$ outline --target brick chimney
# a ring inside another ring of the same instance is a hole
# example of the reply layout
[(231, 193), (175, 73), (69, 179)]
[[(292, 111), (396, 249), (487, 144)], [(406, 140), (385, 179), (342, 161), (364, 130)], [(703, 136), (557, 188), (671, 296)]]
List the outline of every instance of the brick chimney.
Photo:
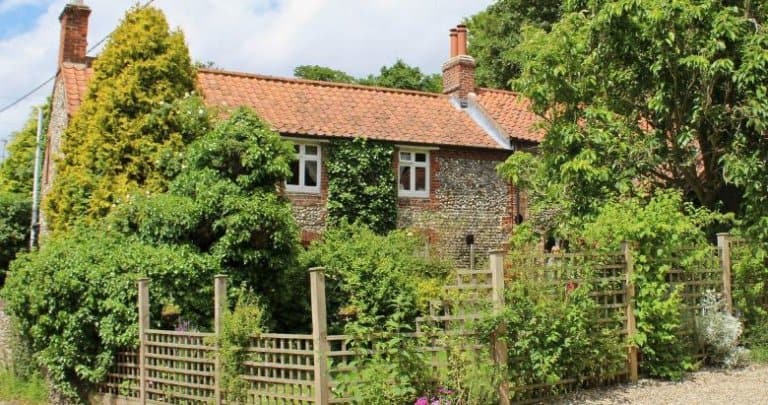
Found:
[(444, 94), (455, 96), (461, 101), (465, 101), (469, 93), (475, 92), (475, 62), (473, 58), (467, 54), (467, 29), (464, 24), (460, 24), (455, 28), (450, 30), (450, 58), (442, 65)]
[(66, 5), (59, 18), (61, 27), (60, 36), (60, 42), (58, 64), (60, 65), (65, 62), (84, 64), (86, 63), (86, 58), (88, 27), (88, 23), (91, 10), (88, 6), (84, 5), (82, 0), (73, 0)]

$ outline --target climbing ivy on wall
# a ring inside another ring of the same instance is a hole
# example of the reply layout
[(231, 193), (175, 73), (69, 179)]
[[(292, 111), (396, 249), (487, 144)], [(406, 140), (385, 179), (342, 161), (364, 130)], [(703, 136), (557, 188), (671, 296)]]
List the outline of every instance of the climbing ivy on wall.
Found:
[(394, 145), (370, 141), (360, 138), (350, 140), (332, 140), (329, 146), (329, 158), (327, 163), (328, 177), (328, 209), (329, 223), (333, 225), (344, 219), (350, 222), (360, 221), (378, 233), (384, 233), (396, 227), (397, 206), (396, 181), (393, 166)]

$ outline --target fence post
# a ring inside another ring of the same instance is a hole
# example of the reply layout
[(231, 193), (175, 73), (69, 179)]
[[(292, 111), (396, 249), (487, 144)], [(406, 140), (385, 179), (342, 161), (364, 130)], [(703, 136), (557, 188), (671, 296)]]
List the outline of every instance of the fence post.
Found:
[(310, 276), (312, 319), (312, 330), (314, 354), (314, 403), (318, 405), (327, 405), (329, 402), (330, 384), (330, 379), (328, 371), (327, 357), (329, 350), (327, 335), (327, 323), (324, 268), (321, 267), (309, 268)]
[[(627, 324), (627, 338), (632, 339), (636, 333), (636, 319), (634, 311), (635, 301), (635, 288), (633, 280), (634, 267), (633, 246), (632, 242), (625, 242), (621, 245), (624, 256), (626, 269), (625, 276), (625, 297)], [(628, 351), (628, 365), (629, 379), (631, 383), (637, 383), (639, 378), (638, 349), (637, 345), (633, 342), (629, 342)]]
[(147, 398), (146, 385), (147, 383), (147, 373), (145, 361), (146, 355), (146, 332), (150, 327), (149, 298), (149, 289), (150, 279), (146, 278), (141, 278), (137, 280), (138, 288), (138, 313), (139, 345), (138, 361), (139, 371), (139, 400), (142, 405), (147, 403)]
[(726, 309), (731, 314), (733, 310), (732, 285), (731, 256), (731, 237), (729, 233), (718, 233), (717, 238), (718, 254), (719, 252), (722, 276), (723, 290), (722, 294)]
[[(508, 360), (507, 344), (504, 338), (507, 332), (506, 325), (500, 324), (492, 336), (492, 352), (493, 360), (502, 371), (502, 379), (498, 388), (499, 400), (500, 405), (510, 405), (509, 390), (509, 383), (506, 371)], [(504, 307), (504, 258), (505, 252), (502, 250), (493, 250), (489, 252), (489, 260), (492, 279), (493, 308), (495, 314), (501, 313)]]
[(221, 374), (222, 370), (220, 356), (218, 350), (218, 341), (221, 336), (224, 311), (227, 309), (227, 276), (220, 274), (214, 276), (214, 332), (217, 340), (214, 368), (214, 384), (215, 404), (220, 405), (223, 400), (223, 394), (221, 384)]

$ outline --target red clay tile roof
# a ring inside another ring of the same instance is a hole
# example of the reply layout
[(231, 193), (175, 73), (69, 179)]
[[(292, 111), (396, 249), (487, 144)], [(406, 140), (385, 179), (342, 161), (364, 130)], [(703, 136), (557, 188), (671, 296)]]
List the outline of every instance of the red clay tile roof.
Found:
[(517, 93), (509, 91), (483, 88), (477, 90), (477, 101), (485, 110), (511, 138), (528, 141), (537, 142), (542, 142), (544, 135), (544, 131), (535, 125), (542, 120), (530, 110), (530, 101)]
[[(374, 87), (282, 78), (224, 71), (201, 69), (198, 74), (199, 87), (207, 103), (211, 106), (235, 107), (240, 106), (251, 107), (276, 130), (284, 134), (330, 137), (360, 137), (406, 143), (463, 146), (497, 149), (503, 148), (479, 127), (468, 115), (454, 106), (447, 95)], [(544, 134), (531, 126), (538, 118), (527, 109), (528, 102), (515, 93), (497, 90), (479, 89), (477, 98), (478, 102), (509, 136), (517, 139), (539, 142)], [(83, 65), (63, 64), (61, 73), (66, 89), (69, 114), (74, 114), (83, 100), (92, 70)]]
[(85, 98), (85, 94), (87, 89), (87, 84), (93, 72), (92, 68), (82, 64), (64, 63), (61, 68), (61, 77), (63, 78), (67, 99), (68, 114), (72, 115), (77, 111), (80, 105)]

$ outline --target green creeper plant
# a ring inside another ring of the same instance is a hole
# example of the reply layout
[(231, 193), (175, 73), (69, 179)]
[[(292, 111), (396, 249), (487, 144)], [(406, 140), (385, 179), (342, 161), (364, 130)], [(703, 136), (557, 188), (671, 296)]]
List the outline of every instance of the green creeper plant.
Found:
[[(186, 145), (198, 134), (194, 125), (190, 128), (185, 110), (168, 107), (195, 90), (195, 72), (181, 31), (170, 31), (164, 15), (158, 8), (136, 6), (128, 11), (121, 23), (112, 34), (103, 51), (93, 65), (93, 74), (84, 100), (63, 135), (62, 146), (63, 159), (57, 164), (57, 176), (45, 206), (48, 220), (53, 229), (63, 229), (84, 217), (93, 219), (105, 216), (114, 206), (124, 202), (128, 195), (140, 189), (155, 192), (164, 191), (169, 177), (167, 159), (181, 153)], [(204, 121), (207, 117), (194, 115)]]
[(397, 226), (397, 196), (395, 175), (392, 168), (394, 145), (362, 139), (356, 138), (352, 140), (332, 140), (329, 146), (329, 155), (326, 161), (328, 176), (328, 200), (327, 204), (329, 221), (331, 225), (339, 223), (342, 219), (351, 222), (359, 221), (379, 233), (385, 233)]

